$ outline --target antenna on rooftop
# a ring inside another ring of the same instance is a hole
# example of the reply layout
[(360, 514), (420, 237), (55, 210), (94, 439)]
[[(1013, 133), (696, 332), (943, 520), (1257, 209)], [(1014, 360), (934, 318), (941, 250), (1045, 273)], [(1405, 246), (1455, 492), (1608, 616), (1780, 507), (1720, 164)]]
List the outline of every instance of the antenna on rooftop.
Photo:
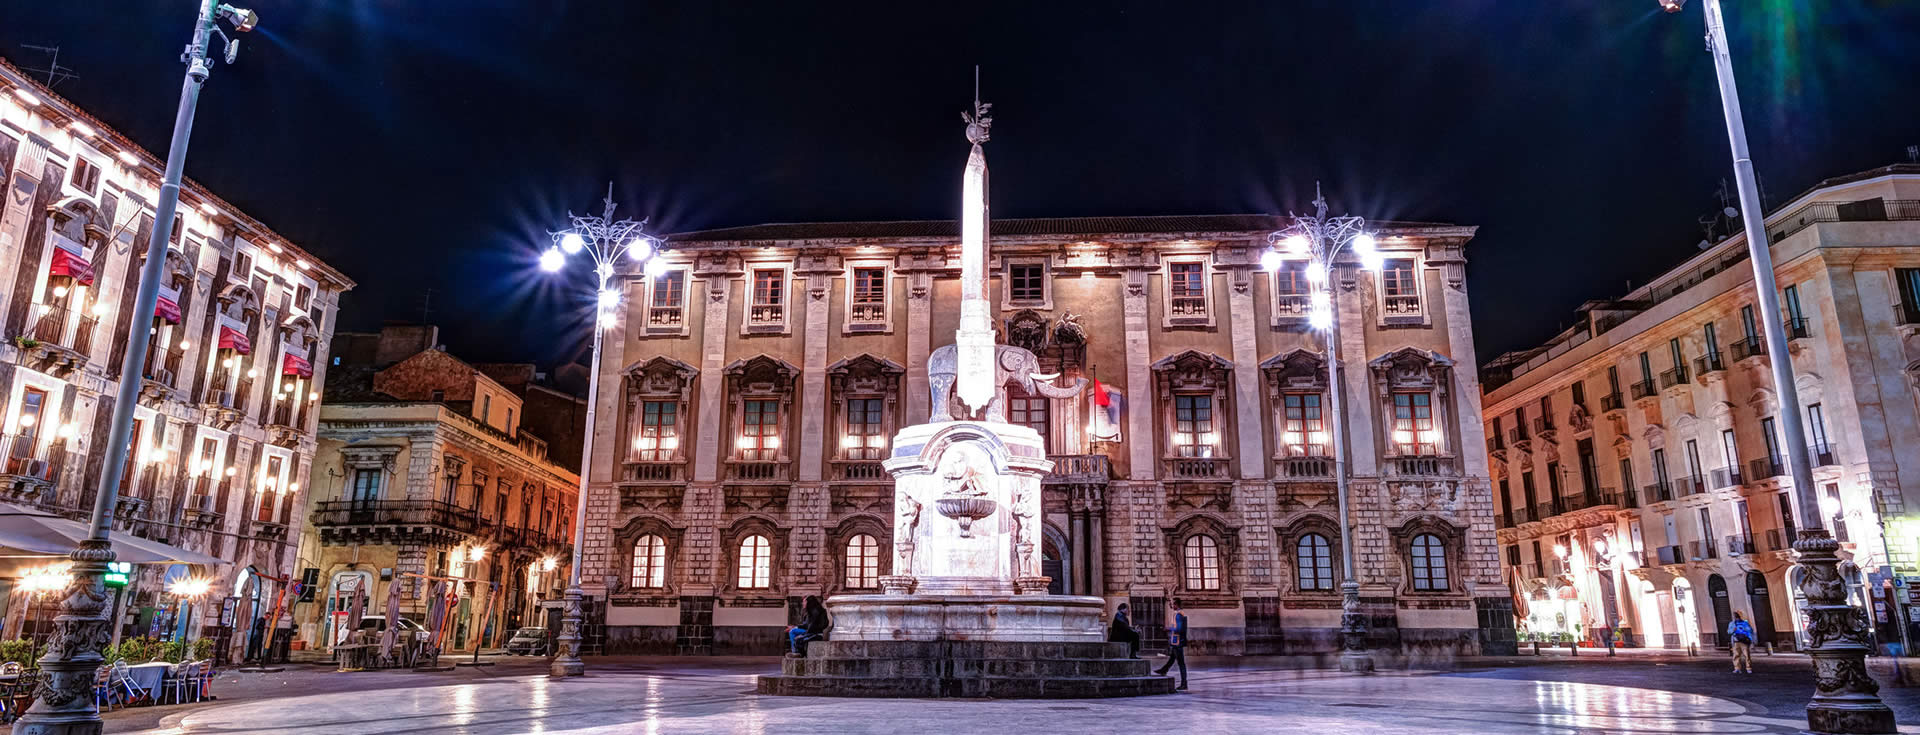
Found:
[(24, 48), (49, 55), (49, 61), (46, 68), (25, 68), (24, 71), (39, 75), (44, 75), (46, 86), (51, 89), (61, 82), (79, 78), (72, 68), (61, 65), (58, 61), (61, 47), (26, 44), (20, 44)]

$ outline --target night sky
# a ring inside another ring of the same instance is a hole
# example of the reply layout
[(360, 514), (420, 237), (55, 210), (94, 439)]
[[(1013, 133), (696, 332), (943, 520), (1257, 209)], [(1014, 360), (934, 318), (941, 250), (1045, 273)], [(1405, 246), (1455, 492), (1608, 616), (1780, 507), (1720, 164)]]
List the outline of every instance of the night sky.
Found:
[[(1319, 178), (1337, 213), (1481, 225), (1468, 272), (1481, 359), (1537, 344), (1567, 324), (1580, 301), (1617, 295), (1692, 254), (1730, 164), (1698, 0), (1677, 17), (1660, 13), (1653, 0), (1373, 0), (1230, 3), (1026, 2), (898, 3), (523, 1), (263, 0), (237, 65), (218, 67), (203, 96), (187, 174), (359, 281), (344, 303), (342, 330), (428, 316), (454, 352), (474, 360), (574, 360), (584, 348), (585, 297), (530, 266), (568, 210), (595, 210), (609, 180), (625, 213), (651, 217), (655, 233), (778, 221), (956, 217), (973, 64), (983, 66), (983, 98), (995, 104), (993, 206), (996, 217), (1267, 212), (1306, 208)], [(1920, 3), (1885, 0), (1728, 0), (1733, 45), (1758, 169), (1772, 207), (1825, 177), (1906, 160), (1906, 146), (1920, 143), (1920, 83), (1911, 51), (1920, 47)], [(0, 54), (27, 68), (47, 61), (20, 44), (63, 46), (61, 61), (81, 75), (56, 90), (164, 156), (195, 1), (8, 2), (0, 12)]]

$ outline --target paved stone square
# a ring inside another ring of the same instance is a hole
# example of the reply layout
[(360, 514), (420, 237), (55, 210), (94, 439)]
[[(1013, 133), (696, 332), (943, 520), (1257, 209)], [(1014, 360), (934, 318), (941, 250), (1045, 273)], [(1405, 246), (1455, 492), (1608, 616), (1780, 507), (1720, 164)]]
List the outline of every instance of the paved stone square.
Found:
[[(779, 670), (775, 658), (593, 660), (588, 678), (555, 682), (542, 675), (538, 661), (506, 659), (499, 666), (442, 673), (381, 672), (338, 674), (325, 669), (296, 667), (278, 674), (240, 674), (225, 678), (223, 702), (186, 707), (139, 708), (108, 713), (109, 731), (181, 735), (203, 733), (383, 733), (495, 735), (526, 733), (885, 733), (926, 731), (993, 732), (1656, 733), (1798, 733), (1811, 673), (1804, 656), (1763, 657), (1752, 676), (1731, 676), (1720, 658), (1641, 654), (1608, 659), (1598, 655), (1478, 659), (1362, 677), (1293, 667), (1280, 659), (1224, 658), (1196, 660), (1191, 693), (1145, 698), (1098, 700), (889, 700), (773, 697), (754, 694), (754, 676)], [(1883, 692), (1907, 731), (1920, 732), (1920, 690), (1886, 687)], [(1881, 660), (1874, 672), (1884, 684), (1892, 679), (1890, 664)]]

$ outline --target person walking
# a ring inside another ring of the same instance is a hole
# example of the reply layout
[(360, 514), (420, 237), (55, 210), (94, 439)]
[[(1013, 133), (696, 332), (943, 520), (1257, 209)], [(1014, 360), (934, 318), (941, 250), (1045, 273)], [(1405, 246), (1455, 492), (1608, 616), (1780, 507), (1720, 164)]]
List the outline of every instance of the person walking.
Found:
[(1754, 631), (1742, 612), (1734, 611), (1734, 619), (1729, 625), (1727, 630), (1731, 644), (1734, 673), (1752, 673), (1751, 664), (1751, 648), (1754, 641)]
[(1127, 603), (1123, 602), (1118, 605), (1111, 622), (1109, 634), (1109, 642), (1125, 642), (1129, 644), (1129, 657), (1137, 660), (1140, 641), (1140, 636), (1131, 624), (1129, 616), (1129, 607)]
[(1169, 600), (1171, 619), (1168, 629), (1168, 660), (1155, 674), (1164, 675), (1177, 663), (1180, 674), (1180, 683), (1176, 690), (1183, 691), (1187, 689), (1187, 665), (1184, 654), (1187, 641), (1187, 620), (1177, 600)]
[(790, 654), (796, 656), (804, 656), (806, 642), (823, 638), (831, 627), (831, 622), (821, 598), (816, 595), (807, 596), (803, 604), (804, 618), (801, 625), (788, 629)]

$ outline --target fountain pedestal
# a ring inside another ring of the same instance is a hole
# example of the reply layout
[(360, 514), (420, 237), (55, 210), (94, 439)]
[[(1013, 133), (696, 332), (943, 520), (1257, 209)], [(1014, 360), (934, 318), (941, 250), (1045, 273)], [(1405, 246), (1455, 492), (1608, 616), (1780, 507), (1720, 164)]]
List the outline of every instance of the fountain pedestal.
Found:
[(1172, 692), (1174, 679), (1152, 675), (1147, 661), (1129, 658), (1126, 643), (1107, 643), (1102, 598), (1045, 594), (1050, 580), (1039, 574), (1040, 479), (1051, 467), (1039, 435), (1028, 427), (992, 422), (956, 421), (906, 427), (895, 437), (893, 457), (884, 464), (896, 479), (893, 574), (880, 578), (885, 594), (839, 595), (825, 601), (833, 622), (829, 640), (810, 644), (805, 657), (788, 656), (779, 675), (759, 678), (761, 693), (827, 696), (1044, 698), (1130, 696)]

